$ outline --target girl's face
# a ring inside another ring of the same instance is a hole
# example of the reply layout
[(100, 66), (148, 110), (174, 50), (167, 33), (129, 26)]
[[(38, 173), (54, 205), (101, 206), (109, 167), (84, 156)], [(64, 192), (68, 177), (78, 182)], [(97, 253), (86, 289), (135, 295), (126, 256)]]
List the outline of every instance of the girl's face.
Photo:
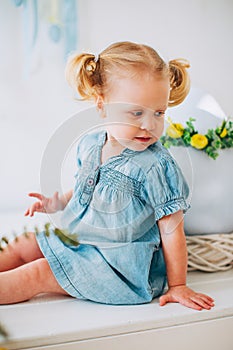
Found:
[(170, 89), (169, 78), (167, 77), (160, 78), (143, 73), (141, 77), (127, 78), (121, 78), (115, 81), (113, 86), (104, 100), (104, 107), (105, 121), (107, 124), (108, 141), (111, 141), (112, 145), (118, 146), (121, 149), (128, 148), (137, 151), (143, 151), (158, 140), (163, 133), (165, 112), (167, 108)]

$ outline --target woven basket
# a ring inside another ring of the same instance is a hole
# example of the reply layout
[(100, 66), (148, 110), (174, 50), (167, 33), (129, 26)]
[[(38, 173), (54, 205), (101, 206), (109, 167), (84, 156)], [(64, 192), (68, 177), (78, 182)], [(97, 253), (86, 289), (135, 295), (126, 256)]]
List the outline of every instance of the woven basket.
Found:
[(198, 270), (208, 272), (212, 272), (230, 270), (233, 266), (233, 232), (225, 234), (216, 234), (200, 235), (186, 236), (187, 247), (188, 253), (188, 271)]

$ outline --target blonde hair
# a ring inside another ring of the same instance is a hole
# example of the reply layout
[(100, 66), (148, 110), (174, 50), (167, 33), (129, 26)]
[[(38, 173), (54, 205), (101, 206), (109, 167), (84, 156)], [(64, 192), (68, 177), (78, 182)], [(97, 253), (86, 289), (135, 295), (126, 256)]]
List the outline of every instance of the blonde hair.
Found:
[(111, 85), (116, 77), (132, 77), (139, 74), (143, 71), (163, 77), (169, 76), (170, 80), (170, 87), (169, 106), (174, 106), (179, 104), (184, 100), (188, 93), (190, 88), (190, 81), (187, 69), (189, 66), (188, 60), (180, 59), (171, 60), (167, 65), (154, 49), (146, 45), (129, 42), (119, 42), (111, 45), (101, 52), (97, 57), (93, 54), (85, 53), (75, 54), (69, 58), (66, 68), (66, 78), (69, 84), (76, 90), (83, 100), (96, 100), (98, 96), (106, 96), (110, 89)]

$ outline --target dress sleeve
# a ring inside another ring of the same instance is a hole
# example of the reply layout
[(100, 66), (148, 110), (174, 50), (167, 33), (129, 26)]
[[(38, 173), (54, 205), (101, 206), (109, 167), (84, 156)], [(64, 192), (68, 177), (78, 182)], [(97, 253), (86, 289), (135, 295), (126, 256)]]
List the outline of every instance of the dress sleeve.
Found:
[(85, 155), (85, 153), (88, 147), (87, 146), (87, 141), (88, 135), (83, 135), (85, 136), (82, 136), (77, 145), (76, 152), (76, 158), (77, 172), (78, 172), (82, 165), (83, 160), (82, 160)]
[(83, 135), (78, 142), (76, 152), (76, 157), (77, 171), (79, 171), (85, 160), (85, 163), (90, 160), (90, 156), (92, 153), (94, 148), (95, 148), (98, 141), (99, 133), (89, 133)]
[(81, 157), (80, 150), (80, 145), (78, 144), (76, 151), (76, 169), (77, 169), (75, 177), (77, 174), (77, 173), (81, 167), (82, 162), (81, 159), (80, 155)]
[(188, 210), (189, 206), (187, 202), (187, 198), (189, 194), (189, 189), (186, 181), (178, 165), (175, 160), (171, 157), (166, 157), (156, 162), (147, 173), (147, 178), (145, 188), (147, 198), (154, 209), (156, 221), (163, 217), (171, 214), (181, 210), (185, 211)]

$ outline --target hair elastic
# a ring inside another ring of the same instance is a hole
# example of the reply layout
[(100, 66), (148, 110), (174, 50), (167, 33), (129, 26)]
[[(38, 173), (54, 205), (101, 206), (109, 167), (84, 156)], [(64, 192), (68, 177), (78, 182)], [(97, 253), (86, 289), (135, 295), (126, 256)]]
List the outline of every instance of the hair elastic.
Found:
[(94, 54), (94, 62), (97, 63), (99, 59), (99, 54)]

